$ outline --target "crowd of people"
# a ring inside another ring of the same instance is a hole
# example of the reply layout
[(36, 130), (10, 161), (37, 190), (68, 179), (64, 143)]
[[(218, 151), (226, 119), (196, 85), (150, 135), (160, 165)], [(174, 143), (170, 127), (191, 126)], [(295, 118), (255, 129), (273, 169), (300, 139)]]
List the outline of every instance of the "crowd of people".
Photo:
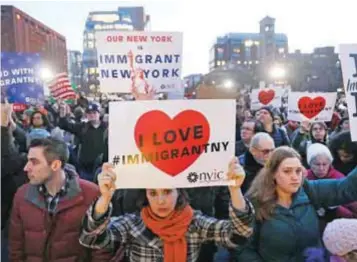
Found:
[[(190, 189), (115, 189), (116, 175), (108, 160), (108, 118), (109, 110), (107, 101), (90, 101), (82, 94), (74, 104), (69, 105), (62, 101), (29, 107), (23, 112), (13, 112), (11, 105), (2, 103), (1, 116), (2, 261), (54, 261), (58, 262), (91, 261), (150, 261), (181, 262), (186, 261), (289, 262), (312, 261), (357, 261), (357, 142), (352, 142), (349, 130), (349, 122), (343, 97), (339, 99), (331, 122), (294, 122), (286, 119), (286, 107), (276, 108), (265, 106), (255, 111), (250, 110), (249, 99), (244, 98), (237, 100), (236, 143), (234, 160), (227, 159), (228, 171), (227, 176), (236, 182), (230, 187), (206, 187)], [(144, 95), (139, 97), (134, 95), (138, 100), (149, 99)]]

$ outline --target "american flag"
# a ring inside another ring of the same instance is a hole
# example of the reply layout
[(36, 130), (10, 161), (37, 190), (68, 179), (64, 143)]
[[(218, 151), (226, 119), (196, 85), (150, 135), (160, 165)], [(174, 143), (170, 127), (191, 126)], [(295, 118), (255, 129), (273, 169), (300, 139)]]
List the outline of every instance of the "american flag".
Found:
[(72, 87), (67, 73), (61, 73), (56, 75), (52, 81), (48, 84), (48, 87), (50, 91), (52, 96), (56, 99), (72, 99), (76, 97), (76, 94)]

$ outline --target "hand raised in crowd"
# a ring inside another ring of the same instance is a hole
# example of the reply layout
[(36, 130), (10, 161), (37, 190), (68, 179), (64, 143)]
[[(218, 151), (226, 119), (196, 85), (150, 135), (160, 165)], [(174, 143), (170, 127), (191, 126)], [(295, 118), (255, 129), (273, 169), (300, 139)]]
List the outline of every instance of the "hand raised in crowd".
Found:
[(244, 181), (245, 177), (245, 172), (243, 168), (239, 163), (238, 159), (235, 157), (230, 161), (228, 170), (227, 175), (228, 180), (232, 180), (234, 181), (234, 185), (229, 186), (229, 189), (230, 191), (240, 189)]
[(137, 100), (154, 100), (155, 96), (155, 91), (154, 87), (150, 87), (147, 93), (140, 93), (137, 88), (137, 87), (134, 86), (132, 89), (132, 94), (136, 101)]
[(1, 126), (7, 127), (9, 125), (11, 113), (12, 113), (12, 105), (7, 102), (7, 100), (6, 99), (4, 104), (3, 102), (1, 105)]
[(230, 185), (229, 188), (232, 204), (234, 208), (238, 209), (243, 210), (246, 208), (246, 204), (245, 200), (241, 191), (241, 187), (244, 181), (246, 175), (244, 170), (242, 166), (239, 163), (238, 159), (236, 157), (230, 161), (228, 170), (227, 174), (227, 178), (234, 181), (233, 185)]
[(108, 163), (104, 163), (102, 167), (102, 171), (101, 173), (98, 177), (98, 183), (101, 194), (100, 198), (96, 204), (95, 209), (95, 213), (98, 215), (106, 213), (116, 188), (115, 184), (116, 178), (116, 174), (112, 165)]
[(65, 102), (61, 102), (59, 105), (59, 111), (60, 117), (65, 117), (70, 114), (71, 111), (69, 107)]

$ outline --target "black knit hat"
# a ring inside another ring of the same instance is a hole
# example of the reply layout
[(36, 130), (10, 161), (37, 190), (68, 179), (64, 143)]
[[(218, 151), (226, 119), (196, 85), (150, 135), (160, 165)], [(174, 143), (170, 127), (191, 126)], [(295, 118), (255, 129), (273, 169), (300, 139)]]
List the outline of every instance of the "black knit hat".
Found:
[(271, 117), (274, 121), (274, 115), (275, 115), (271, 107), (269, 106), (264, 106), (262, 107), (255, 112), (255, 114), (260, 111), (263, 110), (264, 110), (268, 111), (271, 116)]

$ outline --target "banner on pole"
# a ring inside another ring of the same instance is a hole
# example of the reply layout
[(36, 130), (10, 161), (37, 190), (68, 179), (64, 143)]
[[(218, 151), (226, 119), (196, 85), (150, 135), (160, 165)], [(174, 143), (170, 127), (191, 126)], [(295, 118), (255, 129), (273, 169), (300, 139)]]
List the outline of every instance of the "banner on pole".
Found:
[(11, 53), (1, 52), (1, 71), (0, 75), (1, 77), (0, 84), (2, 93), (6, 94), (9, 103), (28, 104), (42, 104), (44, 101), (44, 93), (43, 84), (39, 77), (41, 61), (39, 54), (23, 53)]
[(131, 93), (132, 89), (136, 88), (139, 93), (148, 93), (150, 88), (154, 88), (158, 92), (168, 92), (183, 88), (181, 84), (182, 43), (182, 33), (162, 32), (129, 31), (125, 32), (115, 31), (101, 31), (96, 33), (96, 42), (101, 92), (108, 93)]
[(325, 92), (314, 93), (304, 92), (289, 92), (288, 99), (288, 120), (297, 121), (301, 122), (304, 121), (310, 121), (315, 122), (319, 121), (326, 122), (331, 121), (336, 101), (337, 96), (336, 92), (325, 93)]
[[(226, 175), (229, 161), (234, 154), (235, 142), (235, 100), (173, 100), (169, 101), (110, 102), (109, 117), (109, 155), (117, 173), (117, 188), (173, 188), (215, 186), (227, 185), (231, 182), (227, 180)], [(221, 112), (217, 115), (217, 107)]]
[(273, 88), (267, 88), (253, 89), (250, 95), (251, 101), (251, 109), (253, 110), (257, 110), (263, 106), (270, 106), (275, 108), (279, 108), (281, 107), (282, 97), (284, 93), (283, 89), (279, 87), (275, 87)]
[(351, 136), (353, 141), (357, 141), (357, 44), (344, 44), (340, 46), (340, 58), (342, 69), (343, 78), (344, 86), (348, 108), (350, 127)]

